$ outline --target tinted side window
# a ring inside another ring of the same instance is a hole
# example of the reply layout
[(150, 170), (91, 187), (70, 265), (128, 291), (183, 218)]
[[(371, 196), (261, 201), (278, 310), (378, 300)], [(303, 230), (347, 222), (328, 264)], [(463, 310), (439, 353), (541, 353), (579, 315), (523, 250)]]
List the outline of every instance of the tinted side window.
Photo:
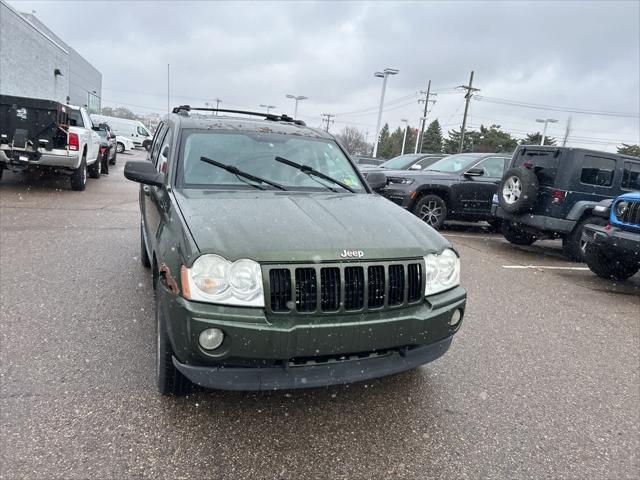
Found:
[(485, 176), (496, 178), (500, 178), (503, 176), (505, 165), (505, 159), (498, 157), (490, 157), (483, 160), (474, 167), (477, 168), (483, 168)]
[(68, 112), (69, 122), (71, 126), (84, 127), (84, 122), (80, 111), (76, 110), (69, 109)]
[(616, 164), (616, 160), (588, 155), (587, 155), (584, 157), (580, 179), (581, 183), (586, 184), (607, 187), (612, 186)]
[(622, 187), (623, 189), (640, 191), (640, 163), (630, 162), (625, 162), (623, 170)]
[(165, 137), (161, 143), (161, 146), (159, 150), (158, 159), (156, 166), (156, 168), (159, 172), (166, 173), (167, 169), (167, 165), (170, 148), (171, 141), (172, 137), (172, 132), (168, 131)]
[(167, 124), (161, 124), (158, 129), (154, 138), (151, 150), (151, 160), (154, 165), (156, 164), (159, 149), (164, 136), (167, 130)]
[(518, 155), (514, 162), (513, 167), (525, 166), (534, 170), (538, 179), (539, 184), (545, 186), (552, 186), (554, 185), (560, 162), (562, 158), (562, 153), (554, 150), (541, 150), (525, 149), (525, 153)]

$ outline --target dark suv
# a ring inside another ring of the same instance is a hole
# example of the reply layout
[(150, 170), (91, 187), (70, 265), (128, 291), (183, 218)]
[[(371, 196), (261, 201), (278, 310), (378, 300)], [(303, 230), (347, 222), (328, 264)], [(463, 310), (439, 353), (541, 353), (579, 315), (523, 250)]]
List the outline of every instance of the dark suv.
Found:
[(496, 225), (495, 219), (491, 214), (491, 201), (512, 155), (497, 153), (465, 153), (442, 158), (421, 171), (397, 171), (387, 174), (388, 186), (379, 192), (385, 197), (413, 213), (434, 228), (439, 229), (447, 219), (474, 221), (487, 220)]
[(448, 240), (420, 221), (371, 191), (385, 184), (384, 174), (370, 175), (370, 187), (333, 136), (285, 116), (211, 109), (220, 115), (201, 118), (190, 117), (191, 107), (179, 107), (158, 126), (147, 161), (126, 162), (125, 177), (140, 183), (141, 234), (140, 243), (142, 264), (152, 269), (156, 303), (158, 387), (163, 394), (183, 393), (192, 382), (210, 388), (249, 390), (310, 387), (368, 379), (411, 369), (440, 357), (448, 348), (462, 321), (467, 294), (459, 285), (460, 261)]
[(514, 153), (509, 169), (504, 176), (492, 209), (492, 213), (503, 220), (502, 231), (507, 240), (517, 245), (529, 245), (541, 238), (562, 238), (565, 254), (572, 260), (583, 261), (586, 243), (582, 240), (583, 227), (587, 224), (604, 225), (607, 220), (593, 214), (593, 209), (601, 200), (615, 197), (626, 191), (638, 189), (637, 179), (640, 168), (640, 158), (576, 148), (541, 146), (520, 146)]
[(604, 278), (619, 280), (624, 280), (632, 276), (640, 270), (640, 171), (634, 173), (634, 181), (639, 191), (622, 195), (611, 201), (603, 201), (594, 208), (594, 214), (602, 216), (608, 220), (608, 224), (603, 227), (595, 225), (586, 225), (583, 234), (583, 239), (586, 243), (585, 254), (585, 260), (589, 268), (598, 275)]

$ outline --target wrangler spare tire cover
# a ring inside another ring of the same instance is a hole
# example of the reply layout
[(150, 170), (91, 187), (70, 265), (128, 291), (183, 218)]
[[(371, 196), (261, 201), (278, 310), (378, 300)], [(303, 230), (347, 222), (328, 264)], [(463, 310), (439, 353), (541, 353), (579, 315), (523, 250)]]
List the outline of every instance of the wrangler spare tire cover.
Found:
[(500, 206), (508, 213), (524, 213), (532, 210), (536, 203), (538, 190), (538, 181), (536, 175), (532, 170), (522, 167), (510, 168), (505, 174), (502, 179), (499, 186), (498, 194)]

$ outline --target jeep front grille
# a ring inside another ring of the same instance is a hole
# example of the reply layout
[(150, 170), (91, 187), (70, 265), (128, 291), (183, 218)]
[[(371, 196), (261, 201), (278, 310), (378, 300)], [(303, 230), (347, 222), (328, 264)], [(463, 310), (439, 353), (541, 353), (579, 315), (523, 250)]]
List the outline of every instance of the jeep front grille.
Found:
[(619, 221), (623, 223), (635, 225), (640, 225), (640, 202), (634, 201), (628, 201), (627, 206), (624, 212), (620, 216), (616, 215)]
[(355, 264), (337, 264), (288, 266), (264, 266), (266, 283), (265, 290), (269, 310), (274, 313), (322, 313), (355, 312), (400, 307), (419, 302), (423, 299), (424, 285), (421, 260), (396, 262), (359, 262)]

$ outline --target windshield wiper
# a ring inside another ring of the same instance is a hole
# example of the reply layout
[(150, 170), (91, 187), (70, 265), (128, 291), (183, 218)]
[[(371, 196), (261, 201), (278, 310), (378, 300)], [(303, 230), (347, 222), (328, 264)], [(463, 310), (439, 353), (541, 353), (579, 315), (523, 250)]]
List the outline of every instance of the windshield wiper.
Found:
[(199, 159), (204, 162), (215, 166), (223, 169), (239, 177), (242, 177), (255, 182), (262, 183), (269, 185), (280, 190), (287, 190), (285, 187), (279, 184), (251, 174), (238, 169), (238, 168), (233, 166), (224, 164), (203, 156)]
[(304, 173), (318, 177), (333, 183), (347, 190), (352, 193), (356, 192), (349, 186), (344, 183), (310, 167), (310, 166), (300, 164), (284, 158), (282, 157), (276, 156), (275, 159), (277, 162), (285, 164), (298, 169)]

